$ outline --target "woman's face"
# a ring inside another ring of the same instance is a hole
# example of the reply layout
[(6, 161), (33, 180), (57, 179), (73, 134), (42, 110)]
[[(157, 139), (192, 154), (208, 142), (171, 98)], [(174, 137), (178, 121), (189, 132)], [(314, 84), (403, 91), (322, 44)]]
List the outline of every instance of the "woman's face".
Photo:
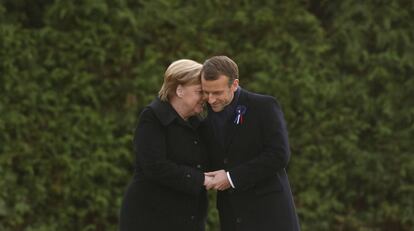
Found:
[(203, 110), (203, 105), (204, 103), (203, 98), (203, 94), (201, 86), (201, 84), (196, 84), (194, 85), (186, 85), (182, 86), (183, 91), (183, 95), (182, 99), (184, 104), (190, 115), (191, 116), (201, 113)]

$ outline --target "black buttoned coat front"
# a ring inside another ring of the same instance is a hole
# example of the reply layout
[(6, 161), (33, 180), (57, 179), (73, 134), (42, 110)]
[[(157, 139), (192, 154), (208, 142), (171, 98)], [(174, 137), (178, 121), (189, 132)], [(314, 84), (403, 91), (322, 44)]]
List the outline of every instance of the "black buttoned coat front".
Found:
[(199, 231), (204, 230), (207, 208), (207, 201), (206, 192), (203, 185), (207, 159), (203, 144), (200, 140), (198, 130), (200, 121), (196, 118), (191, 118), (185, 122), (176, 112), (169, 103), (157, 99), (145, 108), (141, 114), (134, 138), (134, 143), (136, 158), (135, 175), (125, 194), (122, 206), (120, 220), (120, 231), (134, 231), (138, 230), (153, 231), (177, 230), (184, 231)]
[(210, 114), (207, 118), (203, 137), (209, 144), (213, 170), (225, 169), (229, 173), (235, 188), (217, 192), (217, 207), (219, 212), (221, 227), (221, 231), (300, 231), (299, 224), (287, 175), (286, 169), (290, 156), (287, 131), (282, 112), (278, 103), (273, 97), (255, 94), (242, 89), (235, 109), (242, 107), (246, 109), (238, 124), (236, 119), (237, 113), (227, 121), (222, 129), (226, 129), (224, 141), (217, 140), (217, 130)]

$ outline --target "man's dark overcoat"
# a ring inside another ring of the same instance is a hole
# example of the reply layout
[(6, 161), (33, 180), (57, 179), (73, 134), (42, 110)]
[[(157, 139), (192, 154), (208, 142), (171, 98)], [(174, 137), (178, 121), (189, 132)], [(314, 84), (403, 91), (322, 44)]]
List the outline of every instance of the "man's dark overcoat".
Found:
[(219, 212), (221, 227), (221, 231), (300, 231), (298, 220), (286, 170), (290, 156), (287, 130), (282, 111), (278, 103), (273, 97), (251, 93), (243, 89), (238, 89), (241, 90), (237, 103), (236, 109), (242, 107), (246, 109), (243, 116), (243, 121), (236, 124), (236, 111), (224, 125), (225, 135), (223, 143), (217, 139), (219, 131), (213, 121), (211, 109), (205, 123), (204, 137), (208, 144), (213, 170), (225, 169), (229, 173), (235, 187), (224, 191), (219, 191), (217, 197), (217, 207)]

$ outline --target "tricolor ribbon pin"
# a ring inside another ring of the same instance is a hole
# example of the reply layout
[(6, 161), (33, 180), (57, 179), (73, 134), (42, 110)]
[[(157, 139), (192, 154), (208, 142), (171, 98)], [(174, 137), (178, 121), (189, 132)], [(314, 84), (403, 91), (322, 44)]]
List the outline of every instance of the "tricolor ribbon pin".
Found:
[(238, 124), (242, 124), (244, 120), (243, 118), (245, 113), (246, 113), (246, 107), (242, 105), (238, 105), (236, 108), (236, 116), (234, 122), (234, 123), (238, 125)]

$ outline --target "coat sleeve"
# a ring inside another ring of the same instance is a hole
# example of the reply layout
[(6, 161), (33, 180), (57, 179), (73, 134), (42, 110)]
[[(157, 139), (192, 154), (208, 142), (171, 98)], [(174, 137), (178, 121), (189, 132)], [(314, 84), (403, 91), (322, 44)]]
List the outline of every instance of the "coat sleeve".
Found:
[(235, 187), (240, 189), (247, 188), (266, 178), (276, 175), (279, 170), (286, 168), (290, 157), (290, 153), (287, 130), (282, 110), (274, 98), (268, 97), (262, 107), (263, 107), (259, 123), (263, 134), (262, 149), (260, 153), (255, 154), (255, 158), (229, 170), (230, 175)]
[(137, 159), (137, 164), (142, 170), (144, 174), (147, 178), (165, 186), (190, 194), (196, 194), (203, 190), (204, 176), (203, 172), (189, 166), (180, 165), (166, 158), (166, 152), (167, 148), (166, 143), (166, 136), (165, 129), (150, 109), (145, 109), (141, 115), (140, 121), (137, 127), (134, 138), (134, 149)]

